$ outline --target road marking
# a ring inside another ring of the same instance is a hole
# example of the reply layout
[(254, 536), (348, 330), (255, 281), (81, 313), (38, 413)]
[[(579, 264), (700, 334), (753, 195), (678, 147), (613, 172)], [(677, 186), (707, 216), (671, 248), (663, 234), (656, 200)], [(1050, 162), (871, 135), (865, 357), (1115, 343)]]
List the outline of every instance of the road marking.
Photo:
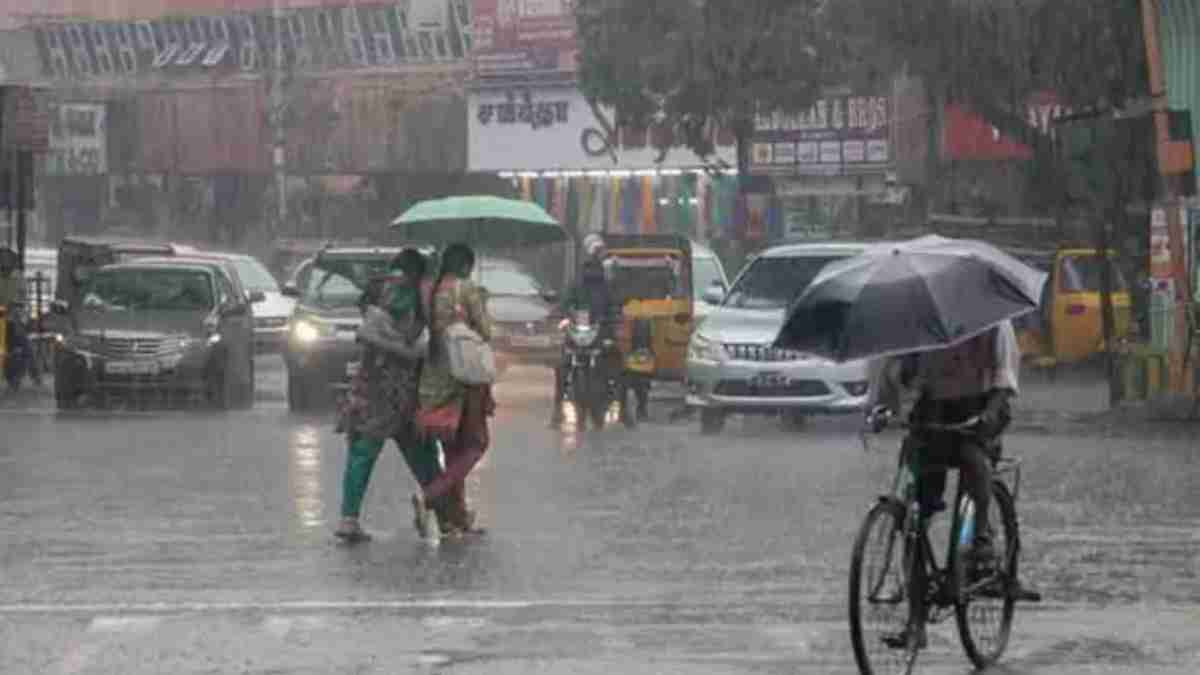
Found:
[[(692, 609), (706, 607), (728, 608), (729, 603), (720, 601), (679, 603), (648, 600), (599, 599), (521, 600), (499, 600), (477, 599), (345, 601), (308, 600), (265, 602), (196, 602), (61, 604), (22, 603), (0, 604), (0, 615), (56, 615), (79, 614), (117, 615), (257, 612), (283, 614), (322, 612), (334, 612), (406, 610), (508, 610), (594, 608), (652, 608), (675, 607)], [(827, 595), (808, 598), (788, 597), (788, 604), (828, 605), (833, 601)]]
[(162, 621), (162, 616), (97, 616), (91, 622), (88, 629), (89, 632), (107, 633), (132, 633), (143, 634), (153, 631)]

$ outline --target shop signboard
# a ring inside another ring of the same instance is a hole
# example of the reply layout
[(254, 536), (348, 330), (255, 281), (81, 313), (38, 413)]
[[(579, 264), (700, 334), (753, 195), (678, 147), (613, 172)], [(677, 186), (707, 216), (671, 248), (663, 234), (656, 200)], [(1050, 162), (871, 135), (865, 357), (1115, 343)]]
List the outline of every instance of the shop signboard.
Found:
[[(670, 146), (669, 138), (661, 130), (653, 132), (612, 129), (612, 110), (593, 108), (575, 87), (489, 89), (472, 92), (468, 98), (469, 169), (473, 171), (592, 170), (678, 169), (702, 166), (705, 162), (685, 148), (675, 147), (663, 152), (656, 148), (662, 145)], [(736, 164), (736, 154), (732, 138), (725, 134), (714, 133), (716, 152), (709, 162), (721, 161), (731, 166)]]
[(264, 108), (261, 92), (253, 86), (223, 89), (145, 93), (137, 101), (138, 156), (135, 161), (136, 166), (146, 172), (200, 175), (229, 172), (252, 172), (269, 170), (265, 132), (262, 123)]
[(108, 173), (107, 150), (107, 118), (105, 105), (97, 103), (62, 103), (51, 106), (50, 119), (49, 150), (45, 157), (44, 172), (47, 176), (94, 176)]
[(473, 51), (477, 84), (481, 86), (507, 86), (519, 83), (541, 83), (573, 80), (575, 76), (577, 48), (572, 0), (474, 0), (472, 25)]
[(58, 80), (106, 79), (158, 75), (259, 73), (272, 68), (277, 35), (286, 69), (308, 71), (425, 66), (434, 63), (466, 62), (470, 29), (470, 0), (280, 0), (286, 15), (277, 27), (270, 0), (184, 0), (166, 3), (148, 0), (125, 7), (118, 16), (104, 7), (113, 3), (100, 1), (91, 13), (79, 8), (57, 17), (50, 11), (39, 16), (55, 18), (31, 22), (44, 73)]
[(751, 170), (758, 173), (825, 175), (837, 175), (883, 171), (890, 167), (893, 161), (891, 146), (891, 102), (888, 96), (842, 93), (823, 96), (809, 110), (795, 114), (776, 112), (758, 114), (751, 155)]
[(49, 148), (49, 127), (48, 102), (44, 94), (26, 86), (0, 86), (0, 103), (3, 107), (0, 117), (2, 124), (0, 131), (0, 146), (6, 149), (43, 152)]

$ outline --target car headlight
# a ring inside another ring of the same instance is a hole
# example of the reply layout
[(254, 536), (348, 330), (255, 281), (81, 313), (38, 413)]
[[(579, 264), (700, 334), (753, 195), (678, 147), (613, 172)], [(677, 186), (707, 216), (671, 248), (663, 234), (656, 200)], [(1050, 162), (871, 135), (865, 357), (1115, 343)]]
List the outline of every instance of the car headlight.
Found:
[(304, 344), (308, 344), (316, 341), (324, 337), (326, 332), (323, 325), (311, 319), (298, 319), (292, 323), (290, 334), (298, 342)]
[(723, 347), (721, 343), (710, 339), (698, 333), (694, 333), (689, 344), (689, 356), (692, 360), (716, 362), (724, 361), (726, 357)]
[(843, 387), (850, 396), (861, 396), (866, 394), (869, 388), (869, 381), (846, 381), (841, 383)]
[(597, 331), (592, 328), (587, 330), (571, 330), (569, 334), (571, 341), (578, 346), (586, 348), (591, 346), (594, 342), (597, 336)]

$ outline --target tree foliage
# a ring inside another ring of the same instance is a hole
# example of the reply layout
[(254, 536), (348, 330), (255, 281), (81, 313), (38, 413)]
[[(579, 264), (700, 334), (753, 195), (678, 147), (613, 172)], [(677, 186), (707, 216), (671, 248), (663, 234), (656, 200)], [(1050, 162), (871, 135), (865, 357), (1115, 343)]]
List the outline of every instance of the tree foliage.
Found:
[(813, 104), (832, 63), (821, 57), (832, 39), (822, 21), (823, 0), (576, 0), (576, 11), (580, 49), (580, 87), (590, 102), (617, 110), (610, 132), (619, 127), (667, 130), (654, 136), (655, 145), (664, 150), (674, 143), (689, 148), (702, 157), (712, 156), (717, 128), (731, 131), (738, 140), (740, 169), (744, 172), (756, 111), (801, 111)]

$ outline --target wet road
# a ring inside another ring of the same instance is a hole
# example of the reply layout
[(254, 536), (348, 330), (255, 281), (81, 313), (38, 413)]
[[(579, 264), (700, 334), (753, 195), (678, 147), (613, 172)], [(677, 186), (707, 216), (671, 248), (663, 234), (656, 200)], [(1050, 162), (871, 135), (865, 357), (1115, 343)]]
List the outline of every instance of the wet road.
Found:
[[(848, 420), (816, 420), (803, 432), (786, 432), (766, 419), (735, 420), (721, 437), (701, 437), (695, 424), (667, 424), (665, 403), (656, 410), (657, 424), (585, 434), (545, 429), (548, 375), (538, 370), (514, 369), (500, 387), (493, 448), (469, 485), (489, 532), (482, 538), (430, 547), (414, 537), (407, 501), (413, 485), (396, 453), (387, 450), (376, 471), (364, 518), (376, 541), (350, 549), (334, 544), (343, 445), (326, 418), (292, 416), (284, 409), (279, 368), (265, 361), (258, 369), (262, 394), (254, 410), (226, 413), (167, 411), (56, 414), (45, 397), (27, 394), (0, 404), (0, 525), (6, 533), (0, 545), (0, 673), (855, 673), (845, 618), (846, 569), (852, 538), (867, 504), (888, 481), (894, 460), (887, 437), (865, 454)], [(998, 673), (1196, 673), (1200, 662), (1200, 461), (1190, 429), (1128, 430), (1116, 435), (1071, 428), (1016, 430), (1006, 446), (1027, 462), (1021, 502), (1025, 573), (1048, 597), (1040, 608), (1019, 607), (1011, 647)], [(969, 673), (951, 624), (935, 628), (918, 672)]]

